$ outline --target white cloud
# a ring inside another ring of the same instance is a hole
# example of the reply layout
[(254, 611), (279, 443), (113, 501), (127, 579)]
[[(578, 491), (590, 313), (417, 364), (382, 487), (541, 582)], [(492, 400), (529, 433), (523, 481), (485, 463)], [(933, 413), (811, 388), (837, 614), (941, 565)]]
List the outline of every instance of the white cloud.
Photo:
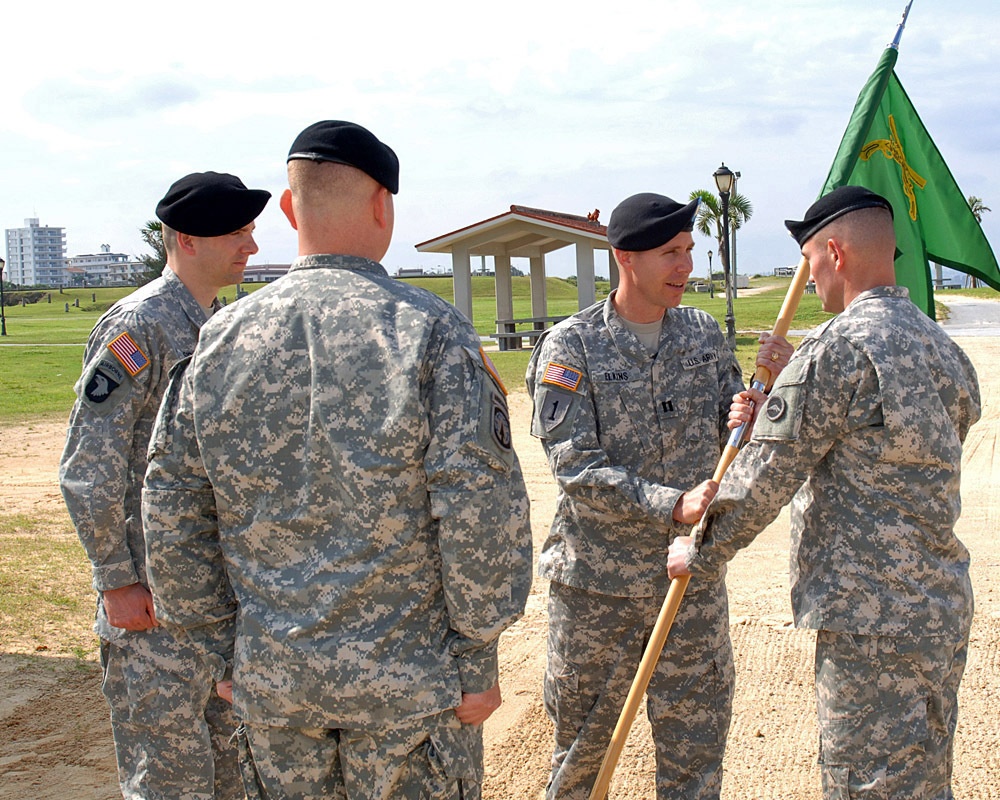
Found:
[[(395, 240), (386, 265), (436, 263), (441, 257), (418, 255), (412, 245), (522, 203), (581, 213), (600, 207), (603, 220), (627, 193), (653, 190), (681, 196), (711, 185), (711, 172), (723, 161), (742, 172), (741, 186), (757, 208), (738, 245), (741, 264), (761, 269), (795, 260), (795, 249), (780, 221), (800, 213), (816, 197), (859, 91), (894, 32), (904, 1), (757, 0), (712, 6), (674, 0), (626, 0), (612, 5), (588, 1), (543, 3), (515, 0), (477, 10), (463, 2), (388, 3), (377, 7), (309, 1), (262, 8), (181, 0), (164, 9), (111, 0), (97, 7), (58, 2), (40, 25), (37, 8), (23, 5), (7, 10), (5, 46), (5, 111), (0, 117), (0, 225), (12, 228), (36, 213), (44, 224), (66, 226), (70, 253), (93, 251), (104, 241), (125, 252), (141, 249), (138, 232), (167, 186), (186, 172), (209, 169), (233, 172), (276, 195), (284, 188), (284, 154), (297, 131), (319, 118), (347, 118), (363, 123), (400, 153), (402, 171)], [(1000, 172), (1000, 58), (992, 40), (996, 28), (994, 0), (973, 0), (960, 4), (914, 3), (896, 71), (966, 194), (977, 194), (999, 210), (984, 221), (988, 236), (1000, 246), (1000, 201), (990, 197), (988, 178)], [(259, 222), (260, 261), (282, 262), (295, 256), (294, 237), (273, 200)]]

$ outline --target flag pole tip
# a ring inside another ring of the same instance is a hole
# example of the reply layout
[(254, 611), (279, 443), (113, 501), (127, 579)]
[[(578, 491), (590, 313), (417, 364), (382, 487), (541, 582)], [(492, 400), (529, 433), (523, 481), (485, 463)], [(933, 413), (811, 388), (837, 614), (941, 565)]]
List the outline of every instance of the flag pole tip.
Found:
[(903, 12), (901, 20), (898, 26), (894, 37), (890, 43), (886, 46), (898, 50), (900, 41), (908, 16), (913, 0), (909, 0)]

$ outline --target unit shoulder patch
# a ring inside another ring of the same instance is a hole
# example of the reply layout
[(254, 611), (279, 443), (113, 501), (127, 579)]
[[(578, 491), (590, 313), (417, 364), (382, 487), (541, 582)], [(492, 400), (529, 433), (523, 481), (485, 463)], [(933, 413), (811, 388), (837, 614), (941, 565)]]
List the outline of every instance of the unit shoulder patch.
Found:
[(777, 422), (785, 415), (787, 408), (786, 401), (780, 396), (776, 395), (769, 398), (765, 407), (765, 414), (767, 419), (772, 422)]
[(108, 410), (117, 405), (119, 400), (129, 395), (127, 389), (121, 389), (129, 381), (126, 372), (118, 362), (110, 358), (100, 358), (97, 363), (92, 365), (82, 379), (81, 399), (86, 400), (95, 408), (99, 407), (103, 410)]
[(116, 381), (110, 372), (103, 369), (100, 366), (95, 369), (85, 387), (84, 388), (84, 393), (87, 399), (93, 403), (98, 404), (105, 402), (121, 384), (120, 380)]
[(493, 439), (500, 448), (505, 451), (510, 451), (512, 447), (511, 427), (508, 410), (505, 404), (501, 398), (494, 395), (492, 405), (492, 412), (491, 416), (492, 424), (491, 428)]

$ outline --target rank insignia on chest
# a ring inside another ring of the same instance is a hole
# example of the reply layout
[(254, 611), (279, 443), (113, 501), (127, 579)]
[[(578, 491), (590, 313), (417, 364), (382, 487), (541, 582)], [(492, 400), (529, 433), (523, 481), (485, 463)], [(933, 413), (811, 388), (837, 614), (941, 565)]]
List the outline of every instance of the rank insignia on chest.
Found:
[(149, 360), (126, 331), (107, 344), (108, 348), (131, 375), (135, 376), (149, 365)]
[(558, 386), (574, 392), (582, 379), (582, 373), (572, 368), (553, 362), (549, 362), (544, 371), (541, 383)]

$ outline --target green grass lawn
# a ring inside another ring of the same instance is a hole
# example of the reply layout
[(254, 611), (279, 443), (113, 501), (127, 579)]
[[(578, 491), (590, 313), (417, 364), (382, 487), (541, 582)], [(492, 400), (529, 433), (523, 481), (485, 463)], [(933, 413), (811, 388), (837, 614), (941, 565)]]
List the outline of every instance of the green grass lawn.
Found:
[[(68, 414), (74, 398), (73, 386), (80, 374), (83, 346), (98, 317), (114, 302), (132, 291), (128, 287), (111, 289), (68, 289), (44, 293), (42, 301), (25, 306), (8, 306), (5, 310), (8, 336), (1, 340), (0, 346), (0, 421), (8, 422), (56, 414)], [(791, 279), (769, 277), (752, 280), (751, 285), (767, 289), (757, 295), (736, 297), (734, 307), (737, 335), (737, 355), (746, 375), (752, 374), (757, 332), (771, 330)], [(495, 332), (496, 313), (493, 277), (472, 277), (473, 322), (481, 337)], [(510, 390), (523, 390), (529, 351), (492, 352), (491, 356)], [(569, 315), (577, 311), (577, 287), (561, 278), (547, 278), (548, 315), (553, 316)], [(828, 318), (815, 294), (804, 294), (792, 324), (792, 330), (809, 329)], [(726, 305), (723, 293), (717, 292), (713, 299), (708, 294), (688, 292), (683, 302), (707, 311), (724, 327)], [(529, 277), (513, 277), (512, 281), (514, 317), (531, 317)], [(453, 302), (453, 287), (450, 277), (405, 279)], [(951, 290), (966, 296), (996, 299), (998, 294), (990, 288)], [(235, 286), (225, 287), (219, 294), (231, 302), (236, 293)], [(607, 282), (597, 284), (598, 300), (606, 296), (609, 289)], [(252, 293), (266, 284), (243, 284), (243, 288)], [(939, 319), (947, 314), (939, 303)]]
[(75, 397), (73, 387), (82, 369), (83, 346), (62, 346), (0, 346), (0, 422), (7, 423), (25, 421), (35, 418), (56, 415), (68, 416)]

